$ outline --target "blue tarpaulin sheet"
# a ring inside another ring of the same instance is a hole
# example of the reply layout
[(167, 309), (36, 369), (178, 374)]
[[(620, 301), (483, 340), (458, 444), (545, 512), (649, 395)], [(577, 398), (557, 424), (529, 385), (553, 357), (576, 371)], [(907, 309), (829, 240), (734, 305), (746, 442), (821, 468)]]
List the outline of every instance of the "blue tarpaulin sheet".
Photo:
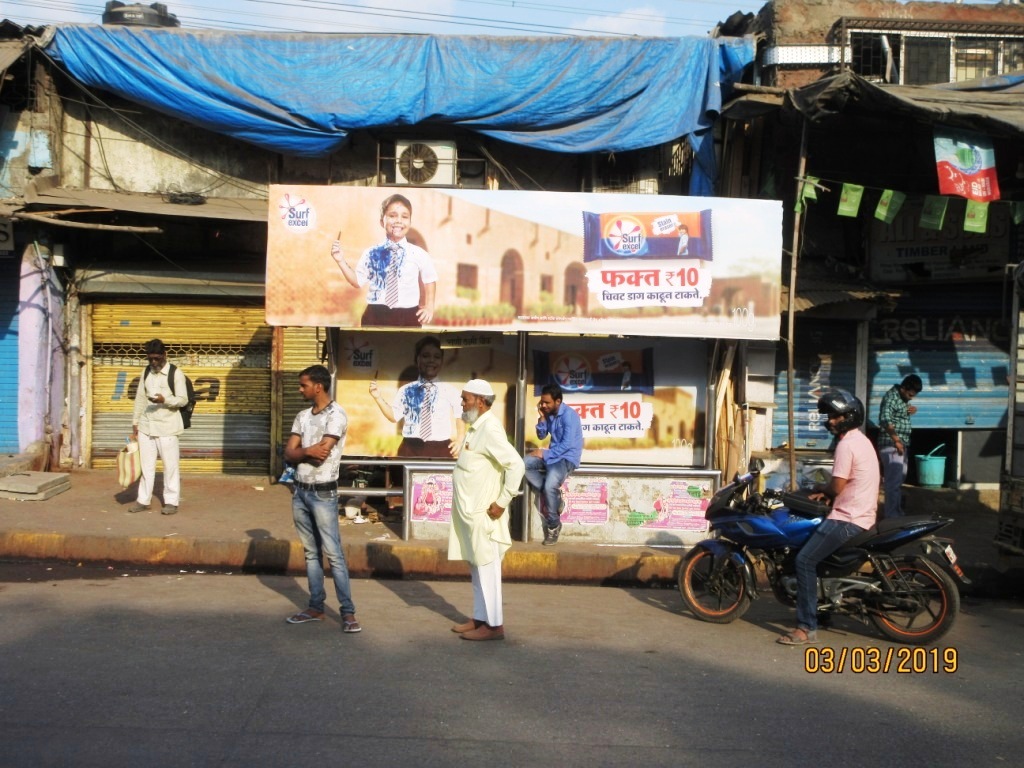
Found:
[(753, 38), (563, 38), (292, 34), (83, 25), (61, 25), (46, 49), (76, 80), (181, 119), (279, 153), (310, 157), (324, 156), (338, 149), (353, 130), (413, 125), (455, 125), (513, 143), (551, 151), (577, 153), (641, 149), (689, 136), (701, 161), (714, 163), (709, 143), (702, 140), (754, 52)]

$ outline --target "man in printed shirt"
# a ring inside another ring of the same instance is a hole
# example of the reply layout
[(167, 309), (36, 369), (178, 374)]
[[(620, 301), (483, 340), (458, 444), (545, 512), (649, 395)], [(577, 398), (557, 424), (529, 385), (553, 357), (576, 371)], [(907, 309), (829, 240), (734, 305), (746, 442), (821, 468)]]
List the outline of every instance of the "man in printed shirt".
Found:
[(881, 460), (884, 490), (884, 518), (890, 518), (902, 515), (902, 485), (906, 479), (909, 463), (909, 448), (911, 436), (911, 417), (918, 410), (910, 402), (924, 387), (919, 376), (912, 374), (905, 377), (901, 384), (892, 386), (882, 399), (880, 406), (878, 447)]
[(325, 554), (329, 562), (342, 617), (342, 628), (345, 633), (357, 633), (362, 629), (356, 618), (346, 561), (340, 540), (337, 481), (347, 430), (347, 414), (330, 395), (331, 376), (323, 365), (314, 365), (303, 370), (299, 375), (299, 390), (304, 400), (312, 403), (312, 407), (302, 411), (296, 416), (284, 453), (285, 461), (296, 465), (292, 504), (293, 520), (304, 549), (310, 594), (309, 607), (285, 620), (294, 625), (323, 620), (326, 596), (322, 558)]
[(448, 558), (469, 561), (474, 597), (473, 619), (451, 628), (464, 639), (474, 641), (499, 640), (504, 638), (501, 578), (501, 561), (511, 544), (508, 508), (510, 502), (520, 491), (524, 470), (523, 460), (509, 441), (504, 429), (490, 410), (496, 397), (488, 381), (473, 379), (465, 385), (461, 394), (462, 418), (469, 425), (453, 474), (452, 523), (450, 529)]
[(551, 441), (547, 449), (539, 448), (528, 453), (525, 460), (527, 482), (537, 495), (538, 510), (541, 514), (544, 532), (544, 545), (550, 546), (557, 543), (562, 527), (560, 517), (562, 509), (562, 486), (568, 476), (580, 465), (583, 446), (583, 438), (581, 420), (575, 409), (563, 403), (563, 391), (557, 384), (547, 384), (542, 389), (542, 394), (538, 405), (539, 417), (536, 427), (537, 438), (542, 440), (550, 434)]
[(135, 398), (133, 414), (133, 437), (139, 444), (141, 471), (137, 500), (127, 511), (134, 513), (150, 510), (155, 480), (157, 456), (162, 459), (164, 468), (164, 493), (162, 515), (177, 514), (180, 501), (179, 435), (185, 430), (179, 410), (188, 403), (184, 374), (176, 367), (173, 391), (168, 379), (169, 367), (166, 347), (160, 339), (152, 339), (144, 347), (149, 367), (140, 379)]

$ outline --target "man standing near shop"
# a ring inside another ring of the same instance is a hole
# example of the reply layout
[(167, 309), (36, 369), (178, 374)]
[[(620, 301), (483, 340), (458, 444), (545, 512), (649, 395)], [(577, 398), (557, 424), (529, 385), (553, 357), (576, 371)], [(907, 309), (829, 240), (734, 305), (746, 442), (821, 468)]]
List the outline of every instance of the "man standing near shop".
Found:
[(537, 495), (538, 510), (541, 514), (544, 533), (544, 545), (551, 546), (557, 543), (562, 527), (560, 517), (563, 505), (562, 486), (568, 476), (580, 465), (583, 446), (583, 440), (581, 420), (575, 409), (563, 403), (563, 391), (557, 384), (544, 385), (538, 406), (539, 418), (536, 427), (537, 438), (542, 440), (550, 434), (551, 440), (548, 448), (536, 448), (525, 456), (526, 480)]
[(450, 529), (448, 558), (469, 561), (474, 598), (472, 620), (451, 628), (464, 639), (474, 641), (499, 640), (504, 638), (501, 575), (501, 561), (511, 545), (508, 508), (512, 499), (519, 494), (524, 472), (523, 460), (509, 441), (504, 429), (491, 411), (496, 395), (488, 381), (473, 379), (464, 386), (461, 394), (462, 416), (468, 427), (453, 473), (452, 522)]
[(331, 376), (323, 365), (314, 365), (303, 370), (299, 375), (299, 393), (312, 407), (297, 414), (284, 453), (284, 460), (296, 466), (292, 505), (293, 520), (304, 549), (310, 597), (308, 608), (285, 619), (293, 625), (323, 620), (326, 596), (322, 558), (326, 554), (340, 607), (342, 628), (345, 633), (361, 632), (351, 595), (349, 574), (340, 541), (338, 493), (338, 474), (347, 431), (347, 414), (330, 395)]
[(134, 513), (150, 510), (155, 481), (157, 456), (163, 460), (164, 486), (162, 515), (177, 514), (180, 501), (179, 436), (184, 430), (180, 409), (188, 404), (187, 391), (184, 374), (175, 367), (173, 386), (169, 379), (170, 367), (168, 363), (166, 345), (159, 339), (151, 339), (144, 347), (148, 365), (139, 381), (134, 402), (133, 419), (133, 439), (138, 440), (141, 468), (137, 500), (127, 511)]
[(902, 515), (902, 485), (906, 480), (909, 463), (909, 450), (911, 435), (911, 417), (918, 409), (909, 403), (923, 388), (922, 380), (915, 373), (905, 377), (901, 384), (892, 386), (884, 396), (880, 404), (878, 446), (882, 464), (884, 493), (884, 518), (890, 518)]

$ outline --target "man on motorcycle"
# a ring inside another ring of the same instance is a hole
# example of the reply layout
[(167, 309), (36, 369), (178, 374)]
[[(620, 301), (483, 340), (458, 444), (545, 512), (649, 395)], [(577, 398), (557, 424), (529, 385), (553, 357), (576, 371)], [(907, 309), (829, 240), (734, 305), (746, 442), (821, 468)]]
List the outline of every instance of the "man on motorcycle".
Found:
[(818, 400), (818, 412), (827, 416), (827, 430), (837, 438), (831, 481), (812, 495), (812, 499), (829, 499), (832, 509), (828, 516), (814, 532), (797, 555), (795, 563), (797, 582), (797, 627), (779, 637), (776, 642), (787, 645), (801, 645), (817, 642), (817, 565), (847, 541), (875, 524), (877, 518), (878, 494), (880, 476), (878, 457), (871, 442), (859, 429), (864, 422), (865, 410), (861, 401), (845, 390), (832, 389)]

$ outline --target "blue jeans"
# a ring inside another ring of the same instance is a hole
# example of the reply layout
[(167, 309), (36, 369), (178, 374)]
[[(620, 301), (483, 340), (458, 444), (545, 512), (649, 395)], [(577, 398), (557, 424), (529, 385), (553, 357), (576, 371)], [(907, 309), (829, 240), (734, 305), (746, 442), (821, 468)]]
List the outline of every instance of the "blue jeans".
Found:
[(526, 470), (525, 475), (526, 481), (537, 494), (538, 509), (544, 521), (544, 526), (549, 529), (556, 528), (560, 525), (561, 488), (565, 480), (575, 468), (568, 460), (563, 459), (547, 465), (543, 458), (527, 454), (524, 461)]
[(296, 530), (304, 549), (310, 595), (309, 608), (323, 612), (326, 598), (322, 556), (327, 556), (342, 616), (355, 613), (355, 607), (351, 597), (349, 573), (340, 540), (338, 499), (336, 490), (317, 491), (295, 488), (292, 503), (293, 518)]
[(901, 505), (901, 486), (905, 482), (908, 471), (909, 445), (904, 445), (904, 452), (901, 456), (893, 445), (879, 449), (882, 467), (884, 495), (884, 518), (900, 517), (903, 513)]
[(797, 595), (796, 608), (797, 626), (809, 632), (817, 630), (817, 565), (824, 559), (837, 550), (847, 541), (865, 530), (851, 523), (827, 519), (821, 523), (798, 553), (795, 562), (797, 582)]

